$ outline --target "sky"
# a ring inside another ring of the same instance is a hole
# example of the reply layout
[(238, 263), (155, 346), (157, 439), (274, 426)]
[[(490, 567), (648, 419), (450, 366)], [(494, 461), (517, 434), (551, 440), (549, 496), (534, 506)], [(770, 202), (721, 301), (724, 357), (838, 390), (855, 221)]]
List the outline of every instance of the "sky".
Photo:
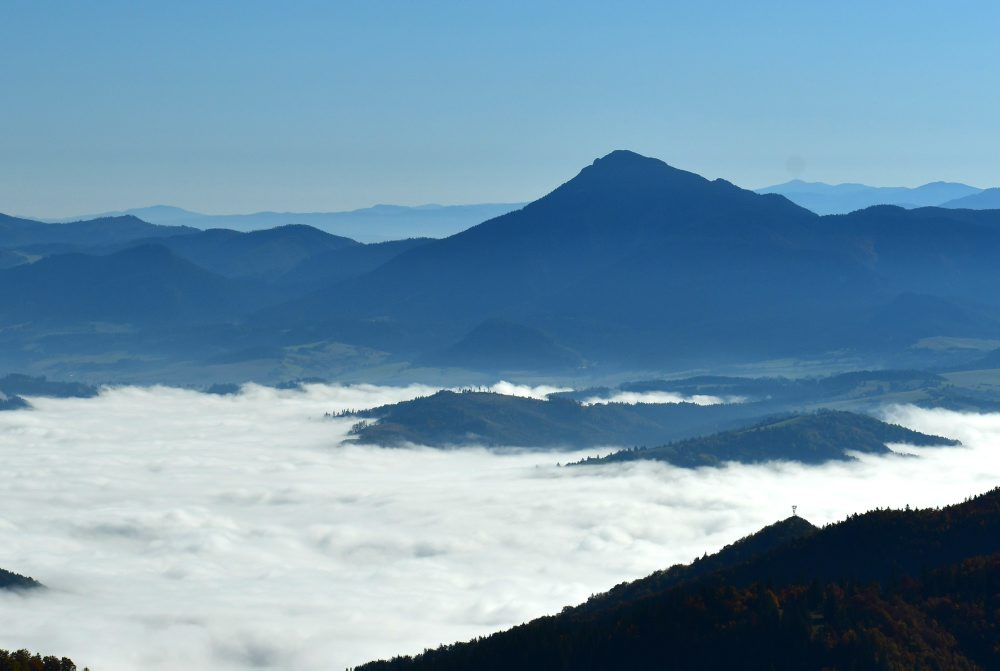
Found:
[(989, 2), (573, 2), (351, 2), (129, 2), (71, 3), (40, 0), (3, 0), (0, 4), (0, 130), (0, 213), (55, 217), (165, 203), (210, 213), (344, 210), (376, 204), (520, 202), (538, 198), (611, 149), (628, 148), (712, 178), (723, 177), (744, 187), (759, 187), (791, 179), (913, 186), (933, 180), (963, 181), (981, 187), (999, 185), (1000, 89), (991, 83), (1000, 54), (1000, 4)]
[[(370, 448), (345, 442), (351, 418), (324, 418), (326, 412), (379, 405), (432, 392), (431, 388), (309, 385), (302, 392), (247, 385), (238, 396), (217, 396), (164, 387), (107, 389), (95, 399), (32, 399), (35, 409), (0, 413), (0, 459), (5, 467), (0, 514), (0, 567), (37, 578), (49, 589), (24, 595), (0, 592), (0, 612), (17, 612), (0, 626), (0, 649), (26, 647), (105, 671), (154, 670), (337, 669), (491, 632), (572, 605), (619, 583), (709, 553), (790, 514), (792, 505), (813, 524), (827, 524), (876, 507), (941, 506), (993, 488), (1000, 477), (1000, 417), (901, 407), (887, 409), (887, 418), (921, 431), (961, 439), (963, 448), (900, 448), (919, 457), (874, 456), (817, 467), (785, 463), (688, 470), (651, 462), (562, 468), (585, 453)], [(545, 390), (499, 385), (506, 392), (537, 396)]]

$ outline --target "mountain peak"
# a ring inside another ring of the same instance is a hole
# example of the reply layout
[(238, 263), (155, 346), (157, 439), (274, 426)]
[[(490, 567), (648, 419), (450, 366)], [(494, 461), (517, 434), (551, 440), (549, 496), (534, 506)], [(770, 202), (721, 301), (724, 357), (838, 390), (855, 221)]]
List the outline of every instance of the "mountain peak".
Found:
[(593, 164), (608, 162), (620, 162), (653, 161), (659, 163), (663, 163), (663, 161), (645, 156), (633, 151), (624, 149), (618, 149), (594, 160)]
[(711, 182), (700, 175), (673, 167), (659, 159), (648, 157), (629, 150), (616, 150), (595, 160), (592, 164), (584, 168), (569, 184), (584, 184), (629, 192), (635, 190), (671, 188), (686, 190), (706, 185)]
[(695, 174), (673, 167), (659, 159), (645, 156), (630, 150), (619, 149), (613, 151), (602, 157), (596, 158), (589, 168), (599, 168), (603, 170), (632, 170), (671, 171), (691, 175)]

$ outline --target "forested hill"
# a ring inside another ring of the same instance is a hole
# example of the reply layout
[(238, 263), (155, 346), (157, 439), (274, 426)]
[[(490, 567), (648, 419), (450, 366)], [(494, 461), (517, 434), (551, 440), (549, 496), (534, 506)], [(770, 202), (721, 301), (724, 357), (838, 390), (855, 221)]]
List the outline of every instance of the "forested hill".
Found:
[(32, 578), (2, 569), (0, 569), (0, 590), (7, 589), (33, 589), (42, 587), (42, 584)]
[[(994, 617), (1000, 607), (1000, 488), (965, 502), (937, 510), (875, 510), (814, 531), (802, 524), (776, 547), (765, 543), (748, 557), (723, 552), (672, 572), (688, 571), (675, 581), (647, 579), (641, 590), (624, 585), (583, 605), (471, 642), (444, 646), (417, 656), (370, 663), (359, 668), (368, 671), (476, 669), (480, 671), (509, 670), (700, 669), (706, 671), (738, 669), (789, 671), (832, 669), (875, 670), (894, 669), (1000, 669), (1000, 619)], [(703, 563), (719, 563), (719, 569), (705, 573), (696, 568)]]
[(669, 589), (715, 573), (736, 567), (760, 557), (778, 548), (815, 534), (819, 529), (803, 518), (795, 515), (766, 527), (725, 547), (716, 553), (697, 558), (690, 564), (685, 565), (679, 564), (634, 581), (621, 583), (605, 593), (593, 596), (577, 609), (593, 613), (614, 608), (622, 603), (661, 593)]
[(785, 460), (814, 464), (851, 458), (849, 452), (883, 454), (891, 452), (886, 444), (897, 443), (919, 446), (957, 446), (960, 441), (925, 434), (855, 413), (828, 410), (814, 413), (768, 419), (748, 427), (656, 447), (620, 451), (599, 459), (592, 459), (582, 462), (586, 464), (617, 462), (641, 459), (664, 461), (684, 467), (710, 466), (729, 461), (745, 463)]
[[(730, 461), (749, 463), (784, 460), (815, 464), (851, 458), (849, 451), (880, 454), (890, 453), (887, 443), (953, 446), (959, 441), (937, 436), (930, 436), (859, 414), (843, 411), (825, 411), (796, 415), (785, 414), (763, 420), (756, 413), (763, 411), (752, 404), (722, 404), (703, 406), (687, 403), (634, 404), (616, 403), (585, 405), (561, 396), (543, 400), (483, 392), (441, 391), (432, 395), (350, 414), (360, 419), (352, 431), (359, 442), (392, 447), (409, 443), (437, 447), (472, 446), (499, 446), (573, 448), (613, 445), (659, 444), (659, 447), (626, 449), (599, 459), (584, 460), (583, 465), (645, 459), (664, 461), (683, 467), (711, 466)], [(715, 433), (720, 427), (740, 426), (741, 428)]]
[(571, 399), (557, 398), (542, 400), (485, 392), (463, 391), (442, 391), (432, 395), (355, 413), (361, 420), (354, 430), (359, 442), (387, 446), (410, 443), (438, 447), (469, 445), (568, 448), (613, 445), (653, 444), (712, 431), (721, 423), (745, 421), (756, 410), (726, 405), (700, 406), (688, 403), (583, 405)]

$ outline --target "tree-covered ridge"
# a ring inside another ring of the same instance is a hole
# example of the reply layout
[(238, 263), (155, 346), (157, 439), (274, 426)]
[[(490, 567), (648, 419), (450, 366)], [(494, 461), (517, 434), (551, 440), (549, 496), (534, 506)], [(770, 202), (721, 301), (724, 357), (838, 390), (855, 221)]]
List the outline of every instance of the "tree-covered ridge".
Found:
[(0, 671), (76, 671), (77, 667), (71, 659), (65, 657), (59, 658), (52, 656), (42, 656), (37, 653), (33, 654), (25, 649), (14, 651), (0, 650)]
[(536, 447), (569, 447), (653, 443), (710, 431), (721, 422), (737, 420), (747, 411), (727, 406), (699, 406), (692, 404), (611, 404), (585, 406), (573, 400), (556, 398), (542, 400), (475, 391), (442, 391), (430, 396), (354, 413), (361, 420), (353, 432), (360, 442), (388, 446), (410, 443), (439, 447), (470, 445)]
[[(739, 668), (769, 670), (847, 669), (869, 671), (916, 669), (969, 670), (1000, 668), (1000, 526), (1000, 488), (963, 503), (935, 510), (875, 510), (791, 539), (741, 560), (730, 555), (735, 565), (720, 561), (723, 552), (692, 564), (690, 576), (658, 587), (646, 580), (645, 590), (621, 586), (581, 606), (467, 643), (448, 645), (416, 656), (370, 663), (359, 668), (369, 671), (478, 669), (566, 670), (696, 668), (708, 671)], [(722, 568), (706, 573), (692, 571), (701, 562), (722, 562)]]
[[(740, 428), (765, 419), (795, 413), (808, 413), (824, 408), (871, 414), (887, 404), (911, 404), (965, 410), (976, 409), (987, 411), (1000, 408), (1000, 391), (966, 379), (960, 387), (938, 374), (909, 370), (855, 371), (819, 378), (749, 377), (702, 376), (672, 380), (642, 380), (622, 384), (616, 388), (596, 387), (550, 394), (547, 401), (479, 391), (446, 392), (349, 414), (362, 420), (354, 431), (360, 442), (388, 446), (410, 443), (440, 447), (470, 445), (538, 447), (654, 446)], [(712, 406), (692, 403), (634, 403), (608, 402), (627, 394), (642, 401), (642, 394), (664, 392), (682, 397), (713, 397), (724, 402)], [(918, 435), (906, 434), (910, 439), (919, 441)]]
[(1000, 554), (953, 564), (927, 576), (885, 588), (844, 583), (798, 585), (775, 588), (759, 583), (744, 588), (709, 583), (698, 590), (676, 590), (659, 599), (646, 602), (626, 621), (584, 620), (568, 631), (551, 621), (520, 632), (516, 640), (495, 636), (429, 651), (413, 659), (401, 658), (364, 665), (364, 670), (417, 669), (444, 671), (475, 669), (482, 671), (521, 670), (692, 669), (715, 670), (746, 669), (765, 671), (847, 670), (858, 671), (912, 670), (971, 671), (995, 669), (1000, 662), (995, 643), (999, 633), (993, 613), (1000, 605), (995, 592), (980, 591), (1000, 581)]
[(768, 526), (725, 547), (713, 554), (697, 558), (690, 564), (679, 564), (634, 581), (620, 583), (607, 592), (593, 596), (575, 610), (596, 612), (613, 608), (622, 603), (661, 593), (671, 588), (720, 571), (738, 566), (764, 555), (795, 540), (810, 536), (820, 530), (802, 517), (793, 516)]
[[(614, 403), (587, 405), (558, 395), (542, 400), (479, 391), (445, 392), (346, 415), (360, 418), (351, 431), (359, 442), (393, 447), (409, 443), (439, 447), (466, 445), (575, 448), (608, 445), (660, 443), (658, 447), (623, 450), (600, 459), (590, 459), (581, 463), (603, 463), (642, 459), (663, 460), (682, 467), (717, 465), (731, 460), (746, 464), (783, 459), (813, 464), (850, 458), (847, 452), (888, 453), (887, 442), (917, 445), (959, 445), (957, 440), (928, 435), (851, 412), (831, 410), (759, 420), (763, 407), (751, 403), (702, 406), (689, 403), (634, 404)], [(691, 437), (755, 421), (752, 425), (699, 437)], [(664, 440), (680, 440), (665, 445)]]
[(42, 584), (32, 578), (2, 569), (0, 569), (0, 589), (32, 589), (42, 587)]
[(918, 446), (941, 445), (951, 446), (960, 445), (959, 441), (925, 434), (855, 413), (827, 410), (814, 413), (768, 419), (748, 427), (654, 447), (619, 451), (602, 458), (585, 460), (584, 464), (619, 462), (641, 459), (665, 461), (683, 467), (713, 466), (729, 461), (753, 463), (777, 460), (789, 460), (811, 464), (850, 459), (849, 451), (878, 454), (889, 453), (888, 443), (900, 443)]

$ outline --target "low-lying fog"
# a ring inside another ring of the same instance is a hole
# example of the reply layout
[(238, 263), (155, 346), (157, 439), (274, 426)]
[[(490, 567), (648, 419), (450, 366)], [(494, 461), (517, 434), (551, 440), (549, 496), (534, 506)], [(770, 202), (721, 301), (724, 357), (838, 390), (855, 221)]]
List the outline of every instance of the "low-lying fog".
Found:
[(824, 524), (876, 506), (932, 506), (957, 501), (1000, 483), (1000, 415), (967, 415), (902, 407), (888, 410), (887, 417), (917, 430), (960, 438), (966, 448), (910, 449), (922, 458), (872, 458), (818, 468), (784, 464), (689, 471), (648, 463), (574, 468), (556, 467), (584, 453), (492, 453), (482, 450), (379, 449), (343, 443), (352, 419), (324, 419), (324, 413), (389, 403), (433, 391), (422, 387), (397, 388), (312, 386), (301, 392), (249, 387), (240, 395), (223, 397), (167, 388), (120, 388), (88, 400), (32, 399), (35, 410), (0, 413), (0, 450), (5, 472), (0, 520), (0, 567), (37, 577), (52, 589), (37, 594), (1, 596), (0, 648), (26, 647), (69, 657), (98, 671), (261, 668), (334, 669), (486, 633), (576, 603), (621, 581), (699, 556), (789, 514), (792, 504), (811, 522)]
[(643, 403), (654, 404), (690, 403), (698, 405), (713, 405), (725, 403), (740, 403), (745, 401), (745, 397), (733, 396), (725, 397), (698, 394), (689, 396), (671, 392), (659, 391), (634, 392), (630, 391), (617, 391), (607, 396), (594, 395), (581, 401), (585, 405), (608, 404), (614, 403), (637, 404)]

